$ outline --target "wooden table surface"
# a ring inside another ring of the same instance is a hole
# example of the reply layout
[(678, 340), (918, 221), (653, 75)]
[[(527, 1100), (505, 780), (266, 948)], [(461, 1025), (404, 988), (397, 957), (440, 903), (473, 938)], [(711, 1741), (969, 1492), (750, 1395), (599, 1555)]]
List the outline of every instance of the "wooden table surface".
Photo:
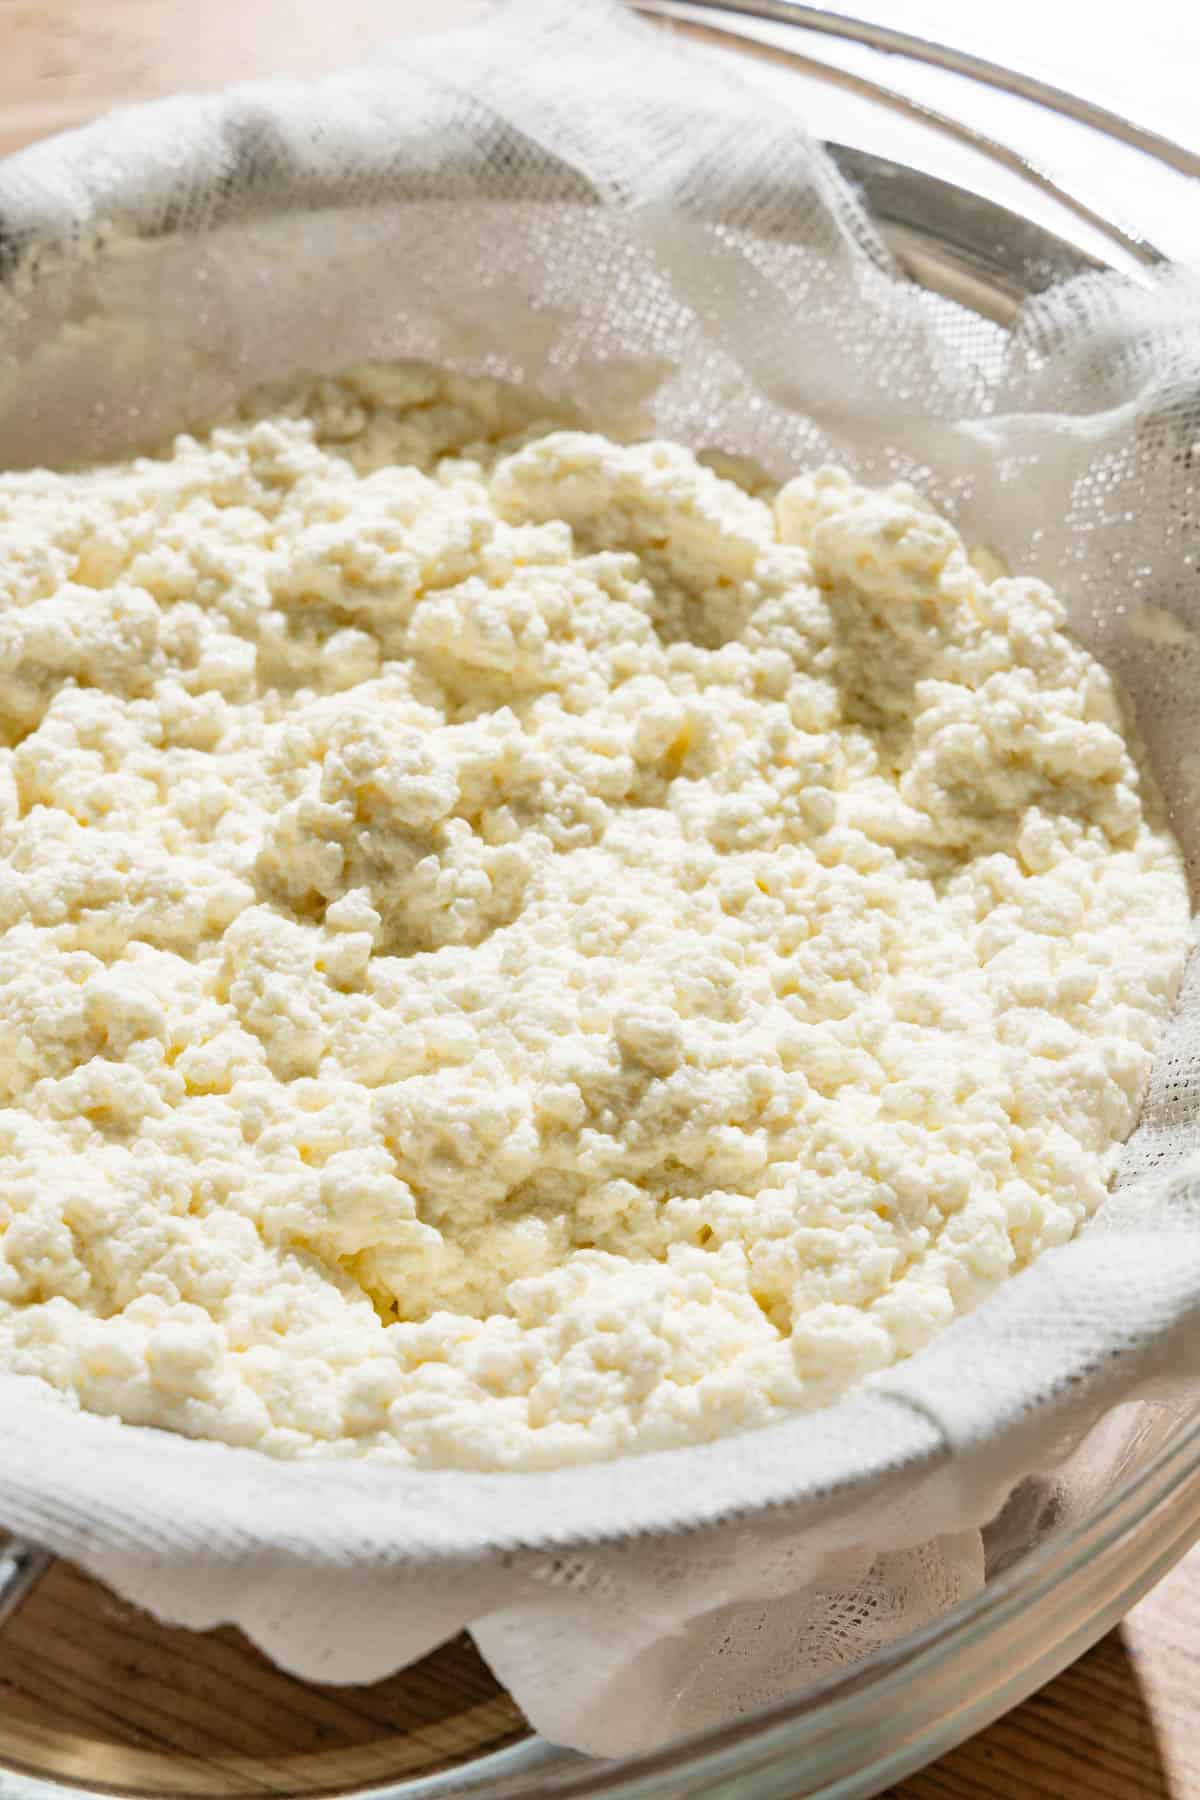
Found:
[[(436, 1696), (452, 1683), (462, 1695), (465, 1718), (491, 1741), (519, 1728), (519, 1718), (463, 1643), (430, 1658), (426, 1701), (398, 1680), (358, 1690), (305, 1690), (272, 1671), (231, 1632), (192, 1637), (134, 1622), (85, 1579), (58, 1565), (0, 1637), (0, 1761), (8, 1723), (17, 1720), (32, 1742), (66, 1716), (76, 1722), (81, 1749), (74, 1779), (103, 1779), (101, 1743), (119, 1740), (150, 1756), (181, 1749), (233, 1774), (246, 1741), (261, 1754), (268, 1713), (279, 1767), (278, 1793), (291, 1785), (286, 1771), (297, 1752), (333, 1744), (321, 1753), (327, 1782), (383, 1778), (388, 1731), (399, 1724), (435, 1751), (449, 1741)], [(161, 0), (0, 0), (0, 155), (47, 133), (83, 122), (113, 104), (254, 74), (316, 72), (398, 29), (469, 13), (470, 0)], [(1099, 1645), (1027, 1703), (935, 1765), (890, 1791), (897, 1800), (1200, 1800), (1200, 1551), (1199, 1547)], [(215, 1720), (212, 1697), (232, 1677), (243, 1697), (241, 1709)]]

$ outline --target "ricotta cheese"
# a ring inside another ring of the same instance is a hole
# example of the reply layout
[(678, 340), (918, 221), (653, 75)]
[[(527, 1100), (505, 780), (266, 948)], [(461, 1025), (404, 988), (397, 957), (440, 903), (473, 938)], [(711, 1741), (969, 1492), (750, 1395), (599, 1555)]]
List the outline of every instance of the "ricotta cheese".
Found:
[(703, 1439), (823, 1402), (917, 1348), (1094, 1212), (1134, 1118), (1184, 957), (1189, 906), (1179, 857), (1130, 749), (1113, 681), (1063, 630), (1063, 608), (1042, 582), (999, 575), (911, 490), (867, 491), (828, 468), (771, 489), (726, 478), (680, 447), (547, 429), (509, 391), (409, 366), (374, 365), (266, 395), (226, 427), (120, 466), (0, 476), (0, 1368), (44, 1381), (81, 1408), (283, 1455), (354, 1454), (481, 1468), (544, 1466)]

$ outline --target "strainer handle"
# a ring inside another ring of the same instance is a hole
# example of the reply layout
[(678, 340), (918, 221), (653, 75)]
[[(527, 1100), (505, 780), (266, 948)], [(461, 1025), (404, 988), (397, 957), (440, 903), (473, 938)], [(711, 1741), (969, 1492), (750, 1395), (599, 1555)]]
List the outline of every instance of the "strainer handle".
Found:
[(50, 1553), (21, 1539), (10, 1537), (0, 1548), (0, 1628), (4, 1625), (13, 1615), (54, 1559)]

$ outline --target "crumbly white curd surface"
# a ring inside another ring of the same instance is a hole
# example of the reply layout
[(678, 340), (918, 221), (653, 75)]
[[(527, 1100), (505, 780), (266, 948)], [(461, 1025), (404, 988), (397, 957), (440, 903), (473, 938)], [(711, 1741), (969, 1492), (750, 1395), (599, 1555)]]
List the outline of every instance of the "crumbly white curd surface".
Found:
[(1180, 860), (1135, 764), (1111, 678), (1062, 631), (1063, 609), (1040, 581), (1004, 578), (908, 489), (869, 492), (827, 469), (772, 490), (723, 477), (679, 447), (540, 428), (511, 394), (417, 368), (372, 366), (266, 397), (253, 415), (152, 458), (80, 472), (0, 476), (0, 1368), (40, 1379), (85, 1409), (290, 1456), (341, 1452), (474, 1467), (541, 1466), (702, 1439), (824, 1402), (918, 1347), (1047, 1247), (1065, 1242), (1104, 1197), (1182, 967), (1189, 909)]

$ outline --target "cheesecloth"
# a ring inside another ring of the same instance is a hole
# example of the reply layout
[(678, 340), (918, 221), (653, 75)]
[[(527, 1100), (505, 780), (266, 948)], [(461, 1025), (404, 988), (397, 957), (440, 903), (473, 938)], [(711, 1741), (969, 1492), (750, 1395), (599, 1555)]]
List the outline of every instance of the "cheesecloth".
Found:
[[(796, 119), (713, 57), (637, 24), (603, 0), (545, 5), (513, 0), (482, 28), (406, 45), (388, 60), (311, 85), (273, 82), (126, 110), (0, 165), (0, 462), (63, 463), (146, 445), (219, 412), (256, 381), (369, 356), (411, 356), (529, 383), (615, 429), (637, 427), (749, 455), (777, 474), (836, 458), (866, 479), (913, 479), (976, 540), (1056, 583), (1079, 636), (1125, 681), (1185, 851), (1200, 854), (1200, 611), (1196, 479), (1200, 432), (1200, 285), (1176, 270), (1138, 284), (1111, 275), (1074, 279), (1028, 305), (1011, 335), (905, 281), (858, 202)], [(277, 1661), (308, 1679), (351, 1682), (380, 1678), (466, 1625), (536, 1727), (560, 1742), (607, 1755), (637, 1749), (786, 1694), (926, 1621), (983, 1580), (981, 1529), (1032, 1472), (1053, 1471), (1120, 1401), (1181, 1393), (1200, 1373), (1200, 985), (1193, 969), (1115, 1193), (1089, 1230), (1014, 1279), (927, 1349), (829, 1409), (711, 1445), (553, 1473), (486, 1475), (335, 1463), (297, 1465), (74, 1413), (31, 1381), (0, 1379), (0, 1523), (72, 1558), (159, 1617), (197, 1629), (232, 1620)]]

